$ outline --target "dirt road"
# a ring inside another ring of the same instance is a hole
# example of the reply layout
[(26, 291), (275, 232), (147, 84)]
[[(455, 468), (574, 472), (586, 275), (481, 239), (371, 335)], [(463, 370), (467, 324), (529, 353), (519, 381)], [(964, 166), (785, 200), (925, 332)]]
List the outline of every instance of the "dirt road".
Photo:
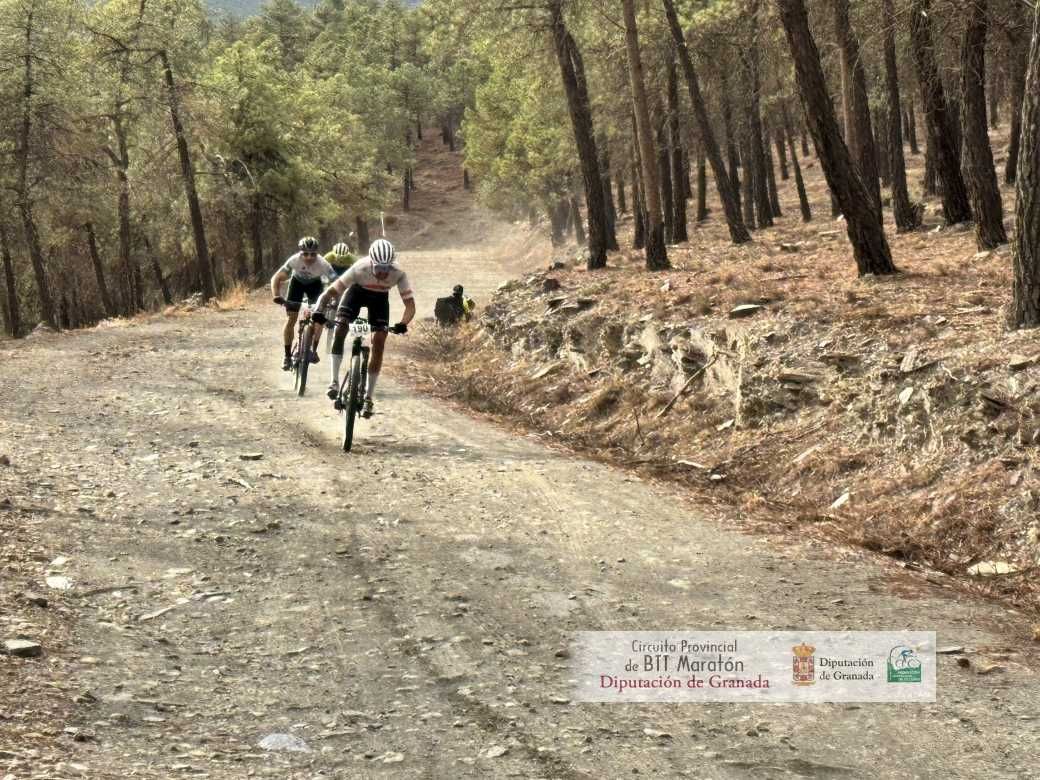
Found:
[[(676, 494), (615, 470), (554, 452), (408, 392), (386, 373), (377, 418), (362, 425), (355, 454), (338, 450), (339, 420), (323, 397), (294, 398), (277, 366), (278, 309), (259, 302), (246, 311), (203, 313), (32, 341), (0, 354), (0, 449), (12, 462), (0, 468), (0, 497), (8, 546), (32, 543), (35, 560), (3, 577), (4, 604), (22, 604), (0, 621), (0, 634), (35, 636), (45, 647), (40, 659), (0, 658), (0, 675), (11, 698), (0, 703), (0, 777), (284, 777), (565, 778), (676, 777), (1034, 777), (1040, 718), (1037, 676), (1009, 632), (1018, 618), (993, 605), (961, 599), (857, 553), (726, 529)], [(941, 645), (964, 644), (973, 666), (942, 656), (936, 705), (586, 705), (571, 703), (566, 647), (577, 629), (935, 629)], [(446, 280), (444, 252), (414, 254), (407, 260), (420, 290), (434, 290), (460, 278), (480, 298), (506, 272), (492, 261), (454, 262)], [(271, 734), (295, 734), (309, 752), (264, 751), (258, 743)], [(28, 589), (46, 594), (48, 608), (18, 602), (14, 595)], [(46, 574), (70, 578), (72, 590), (47, 589)], [(977, 675), (988, 661), (1001, 668)]]

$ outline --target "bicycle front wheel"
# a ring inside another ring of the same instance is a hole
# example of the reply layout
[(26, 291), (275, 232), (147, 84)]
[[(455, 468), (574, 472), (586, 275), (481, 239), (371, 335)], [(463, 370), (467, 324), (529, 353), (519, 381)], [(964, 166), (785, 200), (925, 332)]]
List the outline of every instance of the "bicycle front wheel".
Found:
[(354, 354), (351, 359), (349, 379), (347, 384), (346, 393), (347, 397), (344, 404), (345, 418), (345, 429), (343, 443), (343, 450), (349, 452), (352, 446), (356, 416), (361, 406), (361, 395), (363, 391), (361, 387), (361, 358), (360, 354)]
[(303, 396), (306, 388), (307, 376), (310, 363), (311, 339), (311, 329), (308, 325), (303, 331), (301, 335), (297, 367), (298, 374), (297, 389), (298, 396)]

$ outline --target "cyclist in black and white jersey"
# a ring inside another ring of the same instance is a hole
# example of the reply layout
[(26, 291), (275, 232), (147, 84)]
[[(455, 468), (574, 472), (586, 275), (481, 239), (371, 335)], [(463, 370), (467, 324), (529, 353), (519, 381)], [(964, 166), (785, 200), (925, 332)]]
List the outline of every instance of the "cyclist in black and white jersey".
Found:
[[(323, 292), (316, 306), (315, 320), (321, 322), (325, 320), (324, 303), (334, 296), (341, 296), (335, 321), (336, 325), (331, 358), (332, 368), (329, 398), (338, 399), (339, 371), (343, 356), (343, 347), (349, 326), (358, 316), (362, 307), (367, 308), (369, 321), (372, 329), (372, 350), (362, 412), (363, 416), (370, 417), (373, 412), (373, 394), (380, 372), (387, 331), (404, 334), (416, 311), (413, 290), (406, 274), (396, 263), (396, 253), (391, 243), (385, 239), (378, 239), (371, 245), (368, 255), (355, 263)], [(405, 307), (401, 322), (389, 327), (389, 292), (392, 287), (397, 288)]]
[[(294, 329), (304, 297), (314, 308), (321, 295), (324, 285), (322, 277), (331, 278), (336, 275), (333, 268), (318, 252), (318, 240), (309, 236), (299, 240), (299, 251), (290, 257), (272, 277), (270, 283), (274, 303), (285, 306), (287, 317), (283, 332), (284, 357), (282, 368), (288, 370), (292, 369), (291, 352)], [(316, 321), (311, 345), (318, 344), (321, 334), (321, 324)], [(316, 364), (319, 359), (316, 351), (312, 348), (311, 353), (307, 358)], [(287, 279), (289, 283), (285, 298), (280, 293), (281, 286)]]

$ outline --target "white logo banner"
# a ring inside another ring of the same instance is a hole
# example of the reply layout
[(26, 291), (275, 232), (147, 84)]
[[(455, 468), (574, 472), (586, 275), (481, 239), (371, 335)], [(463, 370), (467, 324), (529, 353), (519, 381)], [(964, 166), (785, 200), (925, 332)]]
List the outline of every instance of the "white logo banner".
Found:
[(636, 632), (579, 632), (575, 638), (572, 666), (575, 676), (575, 700), (589, 702), (732, 702), (755, 703), (806, 702), (934, 702), (936, 697), (936, 637), (934, 632), (692, 631), (640, 631)]

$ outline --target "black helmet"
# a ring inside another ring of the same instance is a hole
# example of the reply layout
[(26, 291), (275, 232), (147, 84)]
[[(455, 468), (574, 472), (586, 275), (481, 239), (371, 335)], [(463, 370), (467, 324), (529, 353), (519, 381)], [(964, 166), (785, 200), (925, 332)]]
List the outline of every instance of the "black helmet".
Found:
[(319, 245), (318, 240), (312, 236), (307, 236), (299, 240), (298, 247), (301, 251), (312, 252), (317, 252)]
[(455, 285), (453, 288), (453, 295), (459, 296), (463, 296), (463, 285)]

